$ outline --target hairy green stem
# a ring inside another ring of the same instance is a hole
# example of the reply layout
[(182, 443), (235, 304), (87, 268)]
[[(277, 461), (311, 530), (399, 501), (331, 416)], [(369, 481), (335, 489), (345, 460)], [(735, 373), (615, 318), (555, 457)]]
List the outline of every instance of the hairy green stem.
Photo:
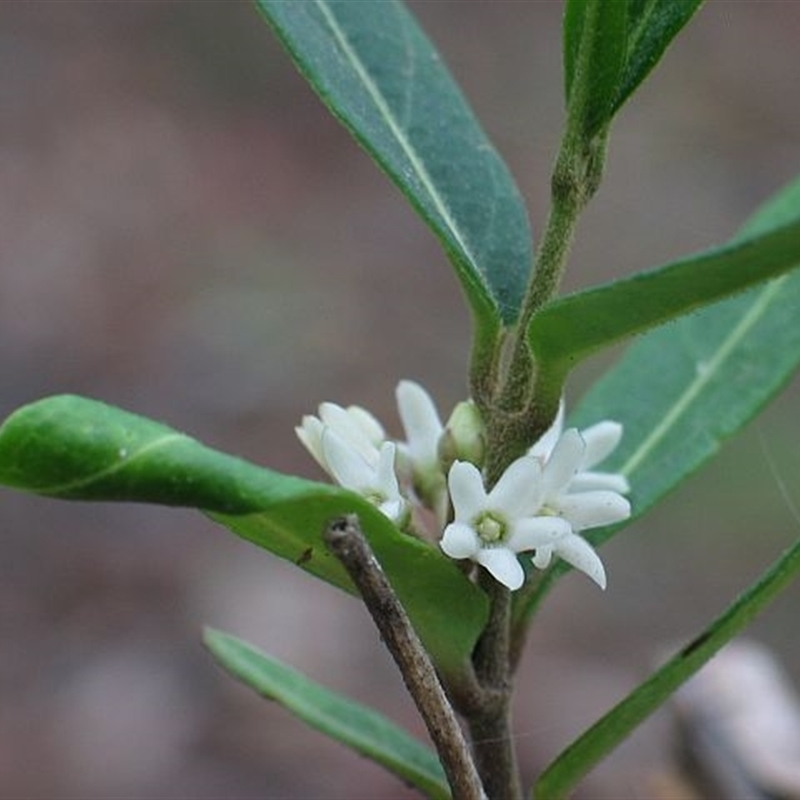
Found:
[(537, 255), (536, 264), (522, 303), (519, 319), (510, 343), (510, 354), (503, 364), (499, 352), (494, 363), (500, 365), (495, 378), (498, 384), (489, 403), (484, 402), (481, 407), (487, 425), (487, 483), (493, 485), (510, 462), (519, 456), (547, 429), (556, 412), (567, 372), (538, 374), (528, 338), (529, 325), (535, 314), (556, 295), (564, 272), (579, 216), (599, 186), (604, 167), (608, 133), (608, 127), (588, 139), (571, 127), (570, 121), (557, 158), (551, 183), (552, 204), (544, 234)]

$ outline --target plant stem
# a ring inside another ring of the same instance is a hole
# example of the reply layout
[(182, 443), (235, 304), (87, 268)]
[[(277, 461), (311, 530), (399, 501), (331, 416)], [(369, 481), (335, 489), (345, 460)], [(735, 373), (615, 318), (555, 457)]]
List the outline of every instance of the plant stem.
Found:
[(358, 589), (383, 639), (399, 668), (405, 683), (425, 723), (441, 761), (455, 800), (486, 800), (479, 775), (462, 731), (433, 666), (406, 614), (360, 529), (357, 516), (351, 515), (331, 522), (324, 533), (326, 543), (336, 557), (340, 560)]
[(520, 456), (548, 427), (556, 413), (567, 370), (538, 374), (528, 339), (528, 328), (535, 314), (554, 297), (558, 290), (581, 213), (599, 186), (604, 167), (609, 128), (604, 128), (588, 139), (569, 121), (559, 152), (551, 181), (552, 204), (545, 230), (537, 255), (536, 264), (521, 305), (519, 320), (509, 343), (510, 353), (496, 376), (497, 385), (490, 402), (482, 407), (487, 429), (487, 482), (490, 486), (496, 481), (511, 461)]
[(511, 616), (511, 592), (484, 570), (480, 570), (481, 585), (490, 597), (491, 603), (490, 618), (473, 656), (476, 675), (483, 689), (483, 705), (468, 715), (468, 721), (475, 759), (486, 791), (491, 800), (520, 800), (522, 794), (515, 750), (511, 733), (511, 707), (512, 685), (509, 667), (509, 640)]

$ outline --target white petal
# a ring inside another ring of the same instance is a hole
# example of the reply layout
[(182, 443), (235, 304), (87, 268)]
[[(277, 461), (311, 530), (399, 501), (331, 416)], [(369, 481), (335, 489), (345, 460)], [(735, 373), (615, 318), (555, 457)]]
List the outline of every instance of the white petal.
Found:
[(346, 409), (347, 413), (363, 432), (372, 444), (377, 447), (386, 439), (385, 430), (379, 421), (368, 411), (360, 406), (352, 405)]
[(331, 428), (326, 428), (322, 435), (322, 449), (332, 477), (343, 487), (363, 493), (368, 491), (377, 489), (375, 468), (369, 464), (362, 455)]
[(398, 523), (403, 517), (406, 510), (406, 502), (401, 498), (399, 499), (389, 500), (382, 502), (379, 506), (380, 511), (393, 522)]
[(418, 384), (412, 381), (404, 380), (399, 383), (396, 390), (396, 395), (399, 413), (408, 442), (411, 457), (421, 464), (428, 465), (438, 460), (438, 441), (443, 431), (443, 427), (434, 403), (429, 394)]
[(559, 514), (570, 523), (575, 531), (607, 525), (622, 521), (630, 516), (631, 508), (628, 500), (615, 492), (607, 491), (593, 491), (574, 494), (562, 494), (554, 505)]
[(572, 529), (569, 523), (560, 517), (546, 516), (524, 518), (513, 523), (511, 534), (507, 542), (508, 548), (515, 552), (525, 551), (539, 548), (551, 544), (561, 537), (572, 533)]
[(491, 573), (494, 578), (512, 591), (521, 587), (525, 578), (525, 574), (514, 553), (503, 547), (481, 549), (477, 555), (477, 561)]
[(391, 442), (387, 441), (382, 444), (379, 455), (379, 462), (377, 467), (376, 476), (377, 487), (389, 499), (400, 497), (399, 485), (394, 467), (395, 457), (395, 445)]
[(550, 455), (562, 433), (565, 411), (565, 405), (562, 397), (556, 417), (553, 423), (529, 450), (528, 455), (538, 458), (544, 462)]
[(572, 535), (559, 540), (555, 548), (557, 554), (575, 568), (583, 572), (595, 582), (602, 589), (606, 589), (606, 575), (602, 562), (597, 554), (589, 544), (579, 536)]
[(585, 442), (586, 446), (582, 468), (589, 469), (607, 457), (618, 445), (623, 433), (623, 426), (619, 423), (612, 421), (603, 421), (581, 431), (581, 435)]
[(530, 516), (534, 515), (541, 507), (543, 486), (541, 478), (542, 472), (540, 462), (532, 457), (526, 456), (516, 460), (507, 468), (489, 494), (487, 502), (490, 509), (500, 511), (511, 518)]
[(359, 452), (364, 459), (373, 466), (377, 466), (378, 458), (378, 451), (377, 447), (353, 416), (349, 414), (347, 410), (333, 403), (325, 402), (320, 405), (319, 409), (320, 417), (325, 426), (333, 430), (349, 446)]
[(480, 471), (472, 463), (456, 461), (451, 466), (448, 477), (448, 484), (456, 520), (469, 522), (481, 511), (486, 509), (487, 498)]
[(553, 553), (553, 545), (546, 545), (536, 549), (536, 551), (532, 560), (534, 566), (541, 570), (548, 568), (551, 562)]
[(546, 464), (543, 474), (544, 496), (547, 501), (562, 491), (577, 473), (583, 458), (585, 450), (585, 445), (577, 429), (571, 428), (564, 432), (559, 439)]
[(327, 466), (322, 449), (321, 439), (322, 433), (324, 427), (322, 422), (316, 417), (312, 415), (303, 416), (301, 425), (295, 427), (295, 431), (301, 442), (320, 465), (327, 471)]
[(450, 557), (455, 559), (474, 558), (481, 549), (481, 542), (476, 532), (468, 525), (458, 522), (447, 525), (440, 543), (441, 549)]
[(625, 476), (620, 473), (612, 473), (588, 471), (581, 471), (575, 477), (568, 486), (569, 493), (575, 493), (587, 491), (604, 490), (613, 491), (622, 494), (627, 494), (630, 490), (630, 485)]

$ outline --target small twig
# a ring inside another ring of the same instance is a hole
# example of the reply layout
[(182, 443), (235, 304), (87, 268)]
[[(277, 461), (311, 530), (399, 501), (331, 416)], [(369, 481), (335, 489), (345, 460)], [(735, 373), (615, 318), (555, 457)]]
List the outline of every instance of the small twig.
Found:
[(455, 800), (485, 800), (485, 794), (466, 740), (429, 657), (360, 529), (357, 516), (350, 515), (332, 521), (324, 533), (325, 540), (332, 553), (340, 560), (358, 589), (402, 675), (404, 681), (425, 723), (441, 761)]

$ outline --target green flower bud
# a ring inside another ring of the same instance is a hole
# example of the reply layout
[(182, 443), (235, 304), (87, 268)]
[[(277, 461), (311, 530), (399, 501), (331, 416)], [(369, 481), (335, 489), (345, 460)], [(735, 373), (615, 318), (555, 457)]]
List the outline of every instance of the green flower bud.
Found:
[(470, 400), (466, 400), (457, 404), (452, 413), (438, 442), (438, 455), (445, 475), (454, 461), (467, 461), (481, 468), (485, 457), (485, 427), (479, 411), (474, 402)]

